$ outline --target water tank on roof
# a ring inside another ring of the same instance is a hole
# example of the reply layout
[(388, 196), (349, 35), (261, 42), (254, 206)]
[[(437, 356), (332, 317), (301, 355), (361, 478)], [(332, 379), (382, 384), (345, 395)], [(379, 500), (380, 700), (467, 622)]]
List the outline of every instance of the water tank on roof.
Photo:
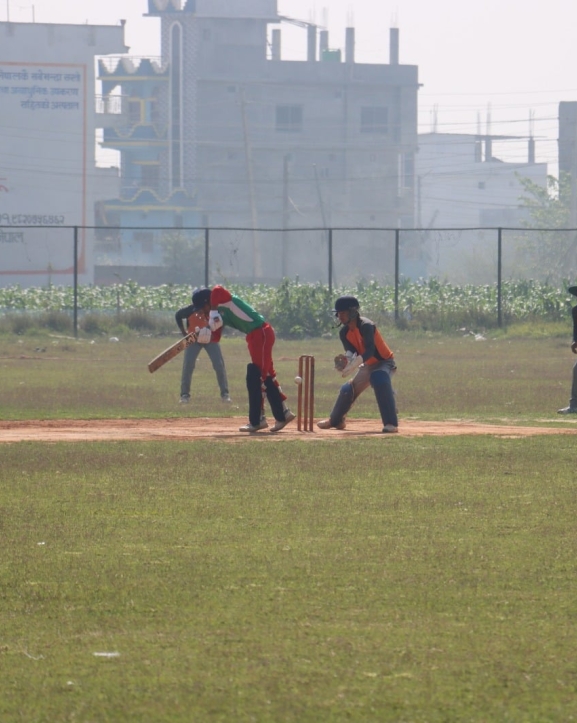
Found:
[(328, 49), (324, 49), (322, 52), (322, 62), (334, 62), (341, 63), (341, 49), (334, 50)]

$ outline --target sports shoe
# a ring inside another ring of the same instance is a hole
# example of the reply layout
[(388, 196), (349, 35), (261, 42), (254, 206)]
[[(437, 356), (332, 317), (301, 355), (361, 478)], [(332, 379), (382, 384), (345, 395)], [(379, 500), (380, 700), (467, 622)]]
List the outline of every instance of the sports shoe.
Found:
[(179, 403), (182, 404), (188, 404), (190, 401), (190, 395), (188, 394), (182, 394), (180, 397)]
[(228, 404), (232, 403), (231, 397), (228, 395), (224, 395), (222, 396), (221, 397), (221, 401)]
[(258, 425), (254, 426), (249, 422), (243, 426), (239, 427), (239, 432), (246, 432), (253, 433), (258, 431), (264, 429), (268, 428), (268, 423), (264, 417), (262, 417)]
[(330, 419), (321, 420), (317, 422), (317, 426), (322, 429), (327, 429), (334, 428), (340, 430), (344, 430), (346, 427), (346, 423), (343, 419), (339, 424), (333, 424)]
[(569, 406), (558, 410), (558, 414), (577, 414), (577, 408)]
[(290, 409), (286, 409), (285, 412), (285, 421), (278, 421), (278, 419), (270, 430), (272, 433), (277, 432), (281, 430), (289, 423), (294, 420), (296, 415), (292, 413)]
[(382, 430), (382, 433), (398, 433), (398, 427), (391, 424), (385, 424)]

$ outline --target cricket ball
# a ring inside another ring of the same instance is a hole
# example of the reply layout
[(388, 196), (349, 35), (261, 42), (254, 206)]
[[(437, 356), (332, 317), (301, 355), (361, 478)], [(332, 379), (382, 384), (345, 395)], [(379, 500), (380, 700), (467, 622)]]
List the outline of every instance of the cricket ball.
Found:
[(297, 385), (301, 385), (303, 381), (301, 376), (296, 376), (294, 380)]

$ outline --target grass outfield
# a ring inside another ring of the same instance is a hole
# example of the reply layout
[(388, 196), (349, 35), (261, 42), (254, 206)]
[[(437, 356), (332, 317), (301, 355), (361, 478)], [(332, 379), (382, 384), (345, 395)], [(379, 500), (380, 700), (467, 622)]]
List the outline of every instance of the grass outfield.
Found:
[[(245, 380), (248, 355), (244, 338), (226, 338), (222, 343), (234, 405), (228, 408), (220, 402), (217, 382), (207, 354), (201, 352), (194, 375), (190, 406), (178, 405), (182, 357), (178, 357), (153, 374), (148, 373), (147, 362), (179, 337), (146, 339), (130, 338), (116, 342), (100, 338), (93, 343), (55, 337), (0, 337), (0, 419), (115, 418), (215, 417), (245, 414), (248, 408)], [(509, 419), (519, 422), (548, 419), (559, 422), (556, 410), (569, 402), (572, 365), (577, 358), (570, 352), (570, 330), (565, 338), (511, 338), (505, 335), (476, 342), (473, 336), (415, 335), (396, 331), (386, 335), (400, 366), (394, 380), (400, 417), (439, 420), (454, 418), (490, 421)], [(296, 403), (295, 377), (300, 353), (313, 353), (316, 358), (316, 417), (329, 414), (343, 379), (333, 371), (333, 357), (340, 349), (337, 339), (305, 341), (277, 341), (274, 355), (279, 379), (293, 407)], [(355, 404), (350, 417), (377, 417), (377, 408), (370, 389)]]
[(371, 721), (516, 721), (523, 722), (570, 721), (577, 713), (576, 643), (577, 550), (574, 441), (565, 437), (519, 439), (472, 438), (357, 440), (352, 446), (330, 442), (260, 445), (257, 463), (252, 444), (177, 443), (53, 444), (23, 443), (3, 446), (0, 472), (2, 628), (0, 635), (0, 721), (266, 722)]
[[(577, 718), (576, 630), (577, 566), (575, 448), (572, 436), (537, 437), (519, 439), (484, 437), (398, 437), (280, 443), (167, 442), (4, 444), (0, 447), (0, 529), (1, 535), (0, 722), (83, 721), (201, 723), (452, 722), (560, 723)], [(163, 339), (79, 342), (51, 337), (36, 339), (0, 338), (0, 415), (1, 419), (212, 416), (240, 413), (222, 406), (207, 355), (199, 360), (190, 407), (178, 406), (179, 359), (150, 376), (145, 363), (172, 340)], [(560, 418), (555, 410), (567, 402), (572, 362), (567, 340), (408, 336), (388, 335), (400, 366), (396, 381), (401, 419), (469, 419), (573, 426), (577, 420)], [(340, 382), (331, 367), (335, 341), (277, 342), (276, 357), (280, 380), (293, 397), (297, 355), (311, 350), (317, 358), (317, 418), (329, 411)], [(228, 338), (223, 344), (235, 403), (245, 411), (245, 340)], [(370, 390), (359, 401), (352, 416), (377, 416)]]

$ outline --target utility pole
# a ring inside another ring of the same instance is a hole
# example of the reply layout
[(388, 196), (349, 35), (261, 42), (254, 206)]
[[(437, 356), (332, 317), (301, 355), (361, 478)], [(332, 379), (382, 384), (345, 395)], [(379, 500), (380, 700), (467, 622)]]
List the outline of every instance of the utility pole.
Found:
[(571, 228), (577, 228), (577, 118), (574, 122), (573, 131), (573, 141), (571, 144), (571, 205), (570, 212), (570, 224)]
[(289, 221), (288, 175), (288, 155), (285, 154), (283, 162), (283, 224), (282, 241), (281, 264), (281, 274), (283, 279), (287, 277), (287, 263), (289, 235), (288, 231)]
[(247, 170), (247, 178), (249, 190), (249, 194), (253, 240), (253, 280), (262, 277), (262, 268), (257, 230), (257, 214), (254, 187), (252, 149), (250, 143), (246, 113), (246, 107), (245, 90), (243, 86), (241, 90), (241, 110), (245, 151)]

